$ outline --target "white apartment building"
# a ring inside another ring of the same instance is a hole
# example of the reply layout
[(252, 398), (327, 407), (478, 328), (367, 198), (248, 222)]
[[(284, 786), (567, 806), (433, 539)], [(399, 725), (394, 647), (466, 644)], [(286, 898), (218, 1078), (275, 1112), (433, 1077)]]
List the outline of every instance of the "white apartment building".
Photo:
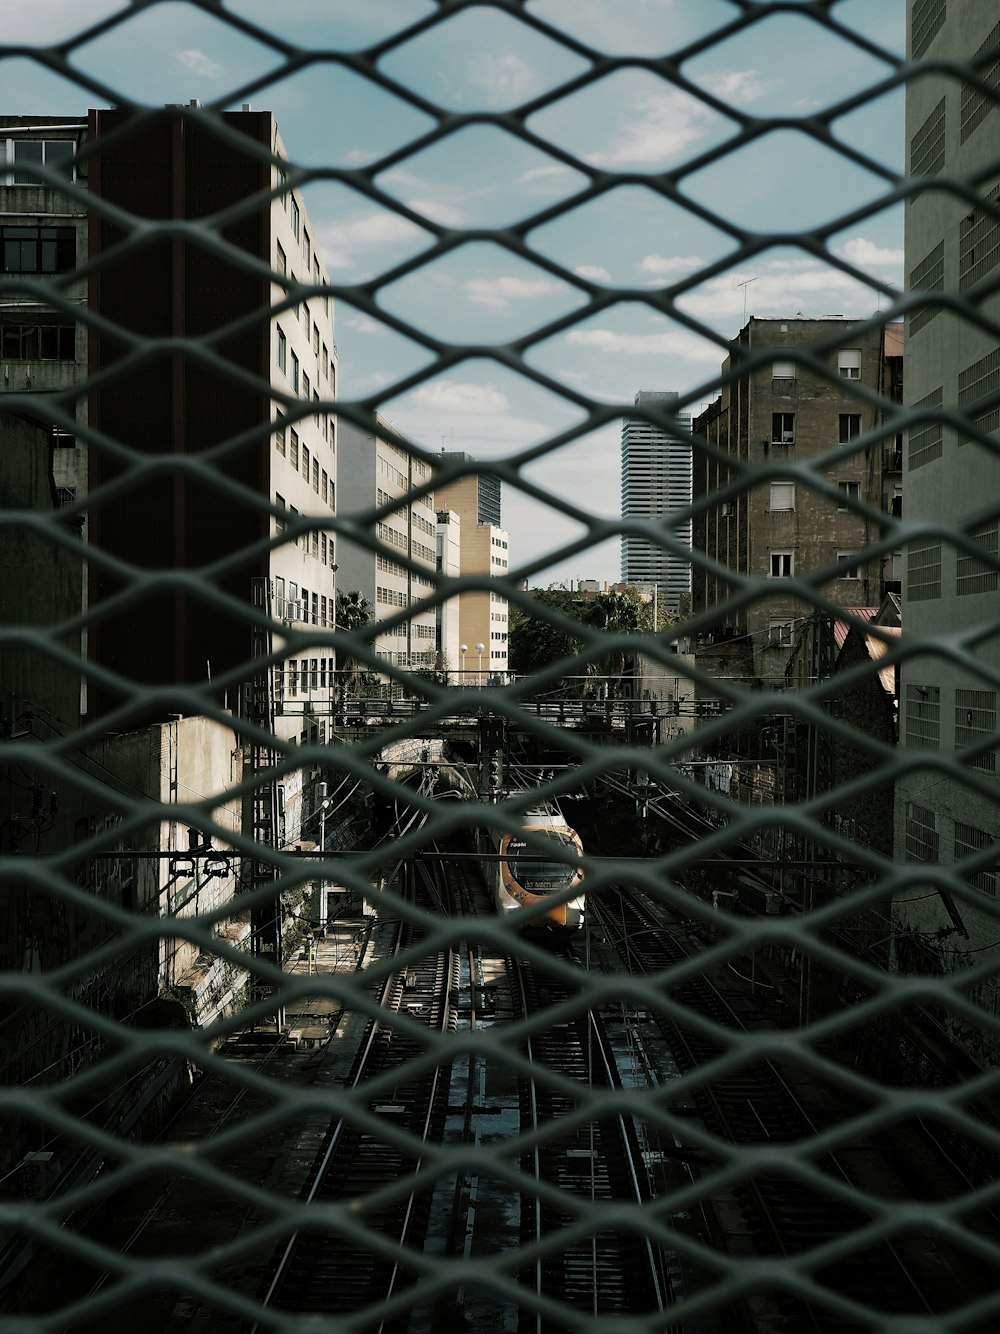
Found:
[(371, 602), (375, 615), (373, 642), (376, 655), (389, 667), (406, 670), (434, 668), (437, 654), (436, 609), (422, 605), (435, 588), (438, 532), (434, 495), (430, 492), (414, 497), (413, 491), (428, 484), (432, 471), (427, 463), (386, 436), (387, 424), (380, 419), (370, 430), (345, 420), (340, 425), (339, 456), (341, 465), (338, 513), (365, 526), (376, 540), (377, 550), (343, 538), (339, 544), (338, 586), (346, 592), (357, 590)]

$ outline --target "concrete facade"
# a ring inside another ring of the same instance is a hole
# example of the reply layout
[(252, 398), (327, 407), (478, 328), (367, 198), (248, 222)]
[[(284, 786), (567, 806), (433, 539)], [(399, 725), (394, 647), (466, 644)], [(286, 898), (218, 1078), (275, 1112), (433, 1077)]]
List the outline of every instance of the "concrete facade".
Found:
[[(897, 785), (895, 845), (897, 859), (950, 866), (978, 854), (979, 861), (959, 877), (965, 891), (950, 902), (936, 893), (902, 895), (894, 908), (900, 966), (928, 957), (945, 973), (996, 958), (998, 876), (994, 849), (998, 838), (997, 688), (988, 673), (1000, 672), (1000, 646), (994, 633), (1000, 606), (1000, 579), (996, 566), (1000, 520), (1000, 457), (996, 452), (1000, 413), (994, 400), (1000, 383), (999, 297), (988, 289), (996, 282), (1000, 253), (997, 219), (952, 191), (929, 188), (909, 198), (904, 216), (907, 288), (928, 298), (909, 315), (906, 404), (924, 414), (909, 431), (903, 458), (907, 519), (940, 521), (972, 540), (967, 550), (937, 536), (915, 540), (907, 546), (903, 579), (903, 624), (907, 639), (931, 650), (908, 658), (902, 667), (900, 745), (911, 753), (926, 751), (930, 761), (981, 748), (968, 762), (968, 781), (934, 771), (909, 772)], [(907, 83), (906, 138), (909, 174), (977, 182), (978, 193), (995, 208), (1000, 198), (1000, 161), (996, 150), (1000, 111), (994, 100), (955, 79), (934, 73)], [(908, 48), (917, 59), (966, 61), (997, 44), (995, 8), (970, 0), (908, 6)], [(933, 650), (942, 643), (956, 643), (979, 627), (989, 630), (971, 649), (971, 661), (962, 664)], [(976, 320), (935, 306), (936, 296), (956, 294), (976, 303)], [(973, 999), (995, 1016), (1000, 1010), (997, 984), (992, 979), (977, 986)], [(967, 427), (942, 420), (942, 413), (958, 410)], [(981, 71), (996, 89), (995, 65)]]
[[(453, 511), (461, 520), (460, 571), (463, 575), (486, 575), (504, 580), (509, 570), (509, 533), (500, 526), (500, 484), (497, 478), (478, 472), (436, 487), (435, 496), (439, 507)], [(508, 671), (509, 663), (508, 603), (506, 597), (492, 588), (488, 591), (466, 590), (450, 601), (449, 606), (458, 603), (459, 655), (450, 662), (452, 669), (465, 670), (465, 681), (477, 684)], [(476, 462), (467, 455), (446, 453), (441, 456), (447, 462)], [(466, 645), (465, 663), (462, 662), (461, 643)], [(482, 644), (482, 654), (476, 647)]]
[[(373, 645), (377, 657), (389, 667), (405, 670), (434, 669), (437, 651), (437, 619), (434, 607), (421, 605), (435, 588), (434, 577), (437, 564), (437, 515), (434, 493), (426, 490), (414, 497), (412, 492), (427, 487), (433, 474), (427, 463), (389, 438), (389, 425), (380, 419), (368, 429), (345, 420), (340, 429), (341, 480), (338, 513), (372, 534), (379, 544), (378, 550), (344, 537), (339, 544), (339, 586), (346, 591), (358, 590), (371, 604), (375, 614)], [(388, 547), (399, 553), (398, 559), (385, 553)]]
[[(836, 605), (877, 605), (893, 582), (894, 561), (867, 556), (865, 548), (881, 536), (880, 515), (894, 506), (899, 446), (888, 420), (901, 385), (902, 341), (899, 325), (859, 332), (846, 318), (788, 319), (752, 318), (740, 332), (722, 372), (727, 377), (752, 358), (760, 362), (726, 385), (720, 398), (694, 421), (693, 497), (703, 505), (694, 522), (693, 547), (707, 559), (695, 562), (692, 584), (693, 615), (718, 614), (704, 638), (719, 641), (747, 638), (756, 677), (779, 686), (797, 629), (818, 609), (788, 581), (813, 575), (823, 598)], [(760, 581), (763, 595), (732, 611), (725, 603), (745, 579)], [(748, 489), (741, 481), (741, 468), (749, 465), (769, 471), (768, 479)], [(876, 408), (856, 390), (882, 395), (889, 402)]]

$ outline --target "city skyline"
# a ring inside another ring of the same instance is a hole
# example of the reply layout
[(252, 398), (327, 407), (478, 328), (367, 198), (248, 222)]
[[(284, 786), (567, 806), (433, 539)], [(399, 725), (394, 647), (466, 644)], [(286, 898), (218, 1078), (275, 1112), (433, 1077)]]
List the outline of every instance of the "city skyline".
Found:
[[(892, 172), (902, 173), (902, 91), (894, 88), (856, 109), (848, 101), (867, 85), (889, 77), (903, 49), (903, 14), (849, 0), (837, 13), (872, 44), (867, 52), (798, 14), (772, 14), (681, 62), (680, 74), (712, 104), (645, 69), (624, 70), (563, 97), (526, 119), (538, 143), (530, 146), (498, 125), (470, 125), (413, 154), (405, 148), (434, 125), (430, 115), (406, 97), (433, 99), (457, 113), (510, 111), (580, 75), (587, 62), (554, 39), (560, 34), (613, 51), (665, 54), (702, 38), (732, 16), (729, 5), (660, 0), (624, 7), (610, 24), (600, 5), (543, 0), (528, 15), (554, 29), (548, 34), (487, 8), (460, 14), (389, 53), (378, 67), (392, 89), (377, 88), (340, 64), (316, 64), (284, 77), (282, 52), (185, 3), (160, 4), (96, 36), (72, 57), (79, 74), (147, 105), (198, 99), (207, 106), (251, 105), (273, 111), (295, 164), (335, 168), (334, 179), (312, 180), (302, 189), (337, 296), (342, 400), (378, 398), (379, 411), (402, 433), (433, 453), (445, 445), (483, 459), (514, 459), (524, 478), (602, 522), (618, 518), (620, 423), (641, 384), (671, 383), (696, 413), (709, 399), (728, 345), (749, 314), (870, 316), (888, 298), (797, 242), (802, 231), (887, 193), (885, 182), (809, 137), (810, 117), (844, 102), (833, 128), (844, 143)], [(240, 6), (240, 18), (310, 52), (363, 49), (433, 12), (422, 0), (392, 0), (377, 7), (296, 0), (283, 8), (277, 33), (267, 4), (254, 0)], [(558, 549), (585, 534), (584, 524), (506, 486), (505, 504), (515, 566), (534, 562), (531, 582), (617, 577), (619, 540), (614, 536), (565, 561)], [(446, 342), (502, 345), (555, 317), (581, 316), (527, 354), (528, 368), (586, 398), (604, 418), (590, 430), (582, 408), (489, 356), (471, 355), (403, 391), (393, 387), (433, 361), (416, 342), (391, 327), (395, 318)], [(828, 235), (830, 255), (887, 285), (902, 287), (901, 210), (893, 205)], [(547, 219), (527, 234), (530, 259), (476, 239), (378, 292), (378, 307), (366, 310), (343, 295), (428, 248), (435, 227), (462, 230), (520, 224), (536, 215)], [(80, 112), (103, 99), (23, 58), (7, 61), (5, 113)], [(11, 5), (5, 15), (9, 41), (57, 42), (119, 11), (113, 0), (90, 0), (84, 17), (70, 0)], [(780, 129), (683, 177), (676, 201), (667, 198), (677, 168), (724, 142), (738, 126), (720, 107), (746, 115), (803, 117), (804, 132)], [(686, 203), (774, 241), (741, 258), (730, 233), (682, 206)], [(577, 197), (587, 178), (562, 158), (568, 152), (610, 186), (557, 218), (548, 211)], [(536, 454), (541, 441), (572, 428), (582, 432), (546, 458)], [(588, 314), (586, 303), (617, 289), (631, 297)], [(667, 292), (659, 310), (643, 299)]]

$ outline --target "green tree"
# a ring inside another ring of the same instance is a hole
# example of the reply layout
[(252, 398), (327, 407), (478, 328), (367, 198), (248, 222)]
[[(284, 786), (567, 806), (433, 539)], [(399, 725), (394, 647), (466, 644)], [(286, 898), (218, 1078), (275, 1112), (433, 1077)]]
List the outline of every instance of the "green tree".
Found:
[(570, 666), (583, 645), (580, 636), (553, 624), (545, 614), (550, 610), (574, 620), (580, 620), (580, 603), (577, 595), (564, 590), (537, 590), (534, 596), (532, 609), (527, 610), (512, 602), (509, 607), (508, 648), (510, 670), (517, 675), (528, 675), (565, 659)]
[[(336, 629), (356, 636), (374, 622), (375, 617), (371, 602), (358, 590), (336, 592)], [(347, 647), (338, 649), (337, 667), (345, 691), (357, 695), (366, 672), (357, 657)]]
[[(630, 588), (623, 591), (611, 591), (599, 594), (588, 605), (583, 619), (585, 624), (602, 632), (616, 635), (636, 632), (640, 628), (642, 607), (636, 590)], [(635, 673), (635, 654), (620, 647), (615, 647), (590, 662), (590, 673), (607, 680), (609, 698), (631, 696), (631, 683)]]

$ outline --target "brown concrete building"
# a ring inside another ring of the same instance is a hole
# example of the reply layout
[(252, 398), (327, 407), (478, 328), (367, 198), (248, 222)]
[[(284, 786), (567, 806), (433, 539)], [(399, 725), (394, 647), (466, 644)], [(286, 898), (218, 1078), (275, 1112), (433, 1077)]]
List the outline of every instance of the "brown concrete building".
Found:
[[(703, 637), (704, 644), (746, 639), (755, 677), (779, 684), (798, 627), (827, 602), (840, 606), (878, 604), (898, 574), (892, 557), (866, 555), (866, 548), (881, 537), (880, 514), (901, 505), (899, 442), (887, 422), (893, 404), (902, 397), (902, 326), (862, 330), (843, 318), (754, 318), (741, 330), (723, 367), (724, 377), (747, 368), (726, 384), (721, 397), (694, 421), (693, 496), (703, 506), (694, 519), (692, 609), (695, 617), (717, 613)], [(745, 580), (763, 586), (764, 596), (732, 609), (727, 602)], [(814, 601), (791, 582), (805, 577), (818, 596)], [(742, 483), (742, 468), (755, 468), (753, 486)], [(886, 405), (872, 403), (872, 394), (882, 396)]]

